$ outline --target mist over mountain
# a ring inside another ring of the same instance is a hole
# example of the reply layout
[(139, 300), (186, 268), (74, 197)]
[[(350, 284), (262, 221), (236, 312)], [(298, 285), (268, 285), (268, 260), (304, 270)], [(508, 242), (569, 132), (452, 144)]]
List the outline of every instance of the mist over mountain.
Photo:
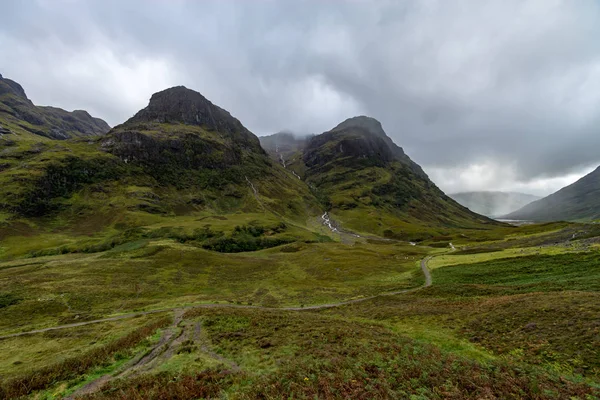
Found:
[(541, 198), (541, 197), (524, 193), (512, 192), (488, 191), (475, 191), (467, 192), (455, 193), (448, 195), (462, 205), (477, 213), (491, 217), (497, 217), (502, 216), (519, 209), (525, 205)]
[(293, 158), (296, 153), (303, 151), (309, 141), (314, 135), (300, 135), (290, 132), (283, 131), (270, 135), (259, 137), (261, 145), (274, 160), (285, 166), (286, 160), (289, 161)]

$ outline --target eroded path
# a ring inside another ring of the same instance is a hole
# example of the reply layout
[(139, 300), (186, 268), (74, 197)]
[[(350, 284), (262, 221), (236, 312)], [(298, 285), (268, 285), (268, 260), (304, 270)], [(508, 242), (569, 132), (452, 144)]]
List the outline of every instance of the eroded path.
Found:
[(177, 309), (172, 324), (163, 330), (159, 341), (149, 349), (139, 354), (117, 371), (111, 374), (107, 374), (81, 387), (65, 399), (72, 400), (94, 393), (110, 382), (117, 379), (130, 379), (151, 371), (169, 360), (187, 345), (197, 345), (202, 353), (222, 364), (232, 372), (239, 372), (241, 369), (238, 364), (221, 356), (212, 349), (210, 341), (202, 329), (202, 321), (184, 320), (184, 310)]

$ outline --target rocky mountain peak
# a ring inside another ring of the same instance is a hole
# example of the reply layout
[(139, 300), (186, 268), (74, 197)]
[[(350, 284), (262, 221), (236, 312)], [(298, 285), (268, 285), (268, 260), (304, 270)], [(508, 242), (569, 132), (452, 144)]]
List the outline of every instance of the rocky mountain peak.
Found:
[(201, 94), (183, 86), (177, 86), (159, 92), (152, 95), (148, 106), (140, 111), (132, 118), (128, 122), (148, 122), (171, 123), (179, 123), (202, 126), (207, 129), (222, 132), (233, 132), (244, 128), (239, 121), (230, 115), (230, 113), (212, 103)]
[(386, 133), (383, 128), (381, 123), (377, 119), (363, 115), (350, 118), (344, 121), (328, 132), (334, 134), (344, 134), (344, 132), (356, 132), (371, 138), (368, 139), (369, 145), (361, 144), (360, 146), (366, 149), (374, 146), (375, 141), (380, 141), (385, 144), (385, 148), (381, 148), (380, 144), (375, 146), (377, 154), (382, 158), (382, 161), (389, 161), (389, 159), (395, 159), (409, 166), (414, 172), (423, 177), (427, 178), (427, 176), (419, 165), (415, 163), (406, 155), (401, 147), (395, 144), (391, 138)]
[(229, 112), (212, 103), (200, 93), (182, 86), (177, 86), (156, 93), (151, 96), (148, 106), (137, 113), (122, 125), (131, 129), (138, 124), (156, 123), (163, 124), (181, 124), (198, 126), (209, 132), (215, 132), (222, 138), (226, 138), (242, 146), (264, 153), (256, 136), (242, 125), (240, 121), (232, 116)]
[(344, 121), (335, 127), (332, 131), (338, 131), (351, 128), (359, 128), (377, 136), (383, 137), (387, 136), (380, 122), (374, 118), (366, 116), (357, 116), (348, 119)]
[(7, 79), (0, 75), (0, 95), (7, 93), (16, 95), (28, 101), (28, 99), (24, 90), (21, 85), (14, 81), (9, 79)]

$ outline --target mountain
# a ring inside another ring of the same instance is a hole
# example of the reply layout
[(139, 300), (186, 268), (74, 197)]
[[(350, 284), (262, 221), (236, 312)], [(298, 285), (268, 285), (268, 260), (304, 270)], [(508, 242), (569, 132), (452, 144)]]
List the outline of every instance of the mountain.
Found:
[(529, 204), (518, 210), (503, 217), (509, 219), (537, 221), (543, 222), (548, 221), (566, 220), (571, 221), (600, 219), (600, 166), (597, 169), (572, 184), (561, 189), (555, 193)]
[(379, 121), (373, 118), (365, 116), (357, 116), (346, 120), (331, 130), (330, 132), (346, 133), (359, 131), (368, 133), (373, 136), (379, 138), (384, 142), (394, 159), (404, 164), (417, 174), (423, 177), (427, 177), (427, 176), (419, 165), (414, 162), (405, 154), (403, 149), (395, 144), (390, 137), (388, 137)]
[(5, 189), (0, 195), (0, 209), (16, 217), (37, 218), (61, 215), (60, 221), (89, 220), (92, 214), (106, 226), (117, 224), (122, 227), (139, 225), (158, 216), (187, 215), (195, 212), (226, 213), (235, 211), (246, 213), (258, 212), (301, 219), (320, 212), (321, 208), (307, 187), (282, 167), (272, 162), (260, 145), (258, 138), (226, 111), (210, 102), (199, 93), (183, 87), (175, 87), (152, 95), (147, 107), (135, 114), (132, 118), (100, 137), (24, 144), (0, 141), (0, 150), (4, 155), (0, 177)]
[[(348, 229), (379, 234), (402, 239), (418, 239), (422, 231), (449, 228), (472, 227), (495, 223), (489, 219), (466, 209), (444, 194), (427, 176), (420, 166), (414, 162), (388, 137), (379, 121), (369, 117), (361, 116), (346, 120), (329, 131), (301, 141), (284, 134), (277, 134), (260, 140), (268, 146), (273, 158), (281, 158), (283, 164), (297, 176), (305, 181), (326, 205), (334, 219)], [(273, 154), (273, 147), (279, 148), (277, 154)], [(289, 159), (283, 158), (283, 154), (288, 154)]]
[(491, 217), (498, 217), (519, 209), (524, 206), (532, 202), (540, 199), (540, 197), (528, 194), (513, 192), (485, 191), (463, 192), (448, 195), (462, 205), (477, 213)]
[(17, 139), (42, 137), (62, 140), (73, 137), (99, 135), (104, 134), (110, 130), (110, 126), (103, 120), (93, 117), (85, 111), (79, 110), (69, 112), (59, 108), (36, 106), (28, 98), (23, 88), (17, 82), (4, 78), (0, 74), (0, 135), (11, 135), (12, 138)]
[[(375, 234), (403, 240), (416, 240), (443, 235), (450, 229), (474, 228), (479, 229), (496, 225), (495, 221), (469, 211), (444, 194), (410, 158), (386, 134), (378, 121), (367, 117), (354, 117), (320, 135), (299, 138), (283, 133), (263, 139), (272, 156), (262, 148), (259, 139), (228, 112), (212, 103), (198, 92), (179, 86), (153, 94), (145, 108), (104, 135), (58, 140), (18, 141), (0, 140), (0, 152), (4, 155), (0, 167), (0, 217), (0, 237), (24, 226), (46, 229), (73, 229), (91, 234), (102, 232), (124, 232), (153, 224), (160, 218), (176, 223), (178, 217), (235, 215), (232, 220), (251, 221), (260, 215), (259, 220), (294, 222), (296, 228), (303, 227), (300, 236), (312, 241), (315, 233), (307, 226), (320, 226), (322, 212), (329, 211), (332, 222), (349, 230)], [(12, 96), (20, 95), (19, 85), (11, 84)]]

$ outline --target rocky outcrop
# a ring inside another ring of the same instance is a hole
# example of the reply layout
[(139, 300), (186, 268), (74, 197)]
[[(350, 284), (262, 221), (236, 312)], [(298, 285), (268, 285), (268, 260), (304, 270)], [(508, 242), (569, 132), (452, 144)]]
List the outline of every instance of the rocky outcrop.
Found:
[[(258, 138), (247, 129), (228, 112), (213, 104), (199, 93), (188, 89), (182, 85), (153, 94), (148, 105), (129, 120), (111, 130), (107, 136), (101, 140), (102, 149), (118, 157), (126, 163), (142, 167), (145, 172), (160, 182), (183, 186), (205, 179), (209, 174), (214, 184), (214, 176), (218, 176), (219, 185), (224, 184), (226, 174), (231, 175), (226, 179), (231, 182), (242, 181), (244, 176), (258, 176), (264, 173), (271, 165), (267, 155), (261, 147)], [(234, 169), (244, 173), (233, 173)]]
[(420, 166), (414, 162), (407, 156), (402, 148), (394, 143), (392, 139), (388, 136), (383, 129), (382, 124), (377, 120), (373, 118), (365, 116), (356, 116), (348, 119), (341, 123), (329, 132), (341, 132), (354, 130), (369, 134), (369, 135), (381, 138), (389, 149), (395, 159), (410, 167), (413, 172), (423, 177), (427, 177), (427, 176)]
[(87, 111), (77, 110), (70, 112), (54, 107), (35, 106), (27, 97), (21, 85), (9, 79), (5, 79), (0, 74), (0, 121), (9, 120), (14, 124), (31, 133), (50, 138), (60, 140), (81, 136), (102, 135), (110, 131), (110, 126), (101, 119), (92, 117)]
[(3, 78), (0, 73), (0, 95), (7, 93), (13, 94), (21, 98), (30, 102), (26, 95), (24, 90), (21, 85), (16, 82), (9, 79)]
[(115, 131), (102, 140), (101, 145), (103, 149), (117, 156), (124, 162), (141, 164), (150, 167), (166, 166), (179, 169), (198, 169), (202, 168), (215, 169), (220, 169), (240, 164), (242, 157), (241, 153), (234, 148), (207, 141), (196, 135), (179, 135), (173, 134), (166, 137), (162, 137), (137, 131), (123, 130), (125, 131)]
[(350, 163), (360, 162), (378, 166), (383, 166), (395, 159), (394, 155), (382, 138), (368, 134), (360, 128), (349, 127), (335, 131), (327, 132), (311, 139), (305, 149), (303, 158), (307, 167), (311, 168), (323, 165), (335, 159), (348, 158)]
[(12, 130), (11, 132), (8, 128), (6, 128), (1, 125), (0, 126), (0, 135), (3, 135), (12, 134)]
[(188, 89), (183, 86), (178, 86), (153, 94), (147, 107), (138, 112), (135, 116), (128, 120), (123, 126), (134, 126), (141, 123), (151, 123), (182, 124), (198, 126), (209, 132), (213, 132), (247, 149), (263, 153), (258, 138), (242, 125), (240, 121), (235, 118), (227, 111), (215, 105), (198, 92)]

